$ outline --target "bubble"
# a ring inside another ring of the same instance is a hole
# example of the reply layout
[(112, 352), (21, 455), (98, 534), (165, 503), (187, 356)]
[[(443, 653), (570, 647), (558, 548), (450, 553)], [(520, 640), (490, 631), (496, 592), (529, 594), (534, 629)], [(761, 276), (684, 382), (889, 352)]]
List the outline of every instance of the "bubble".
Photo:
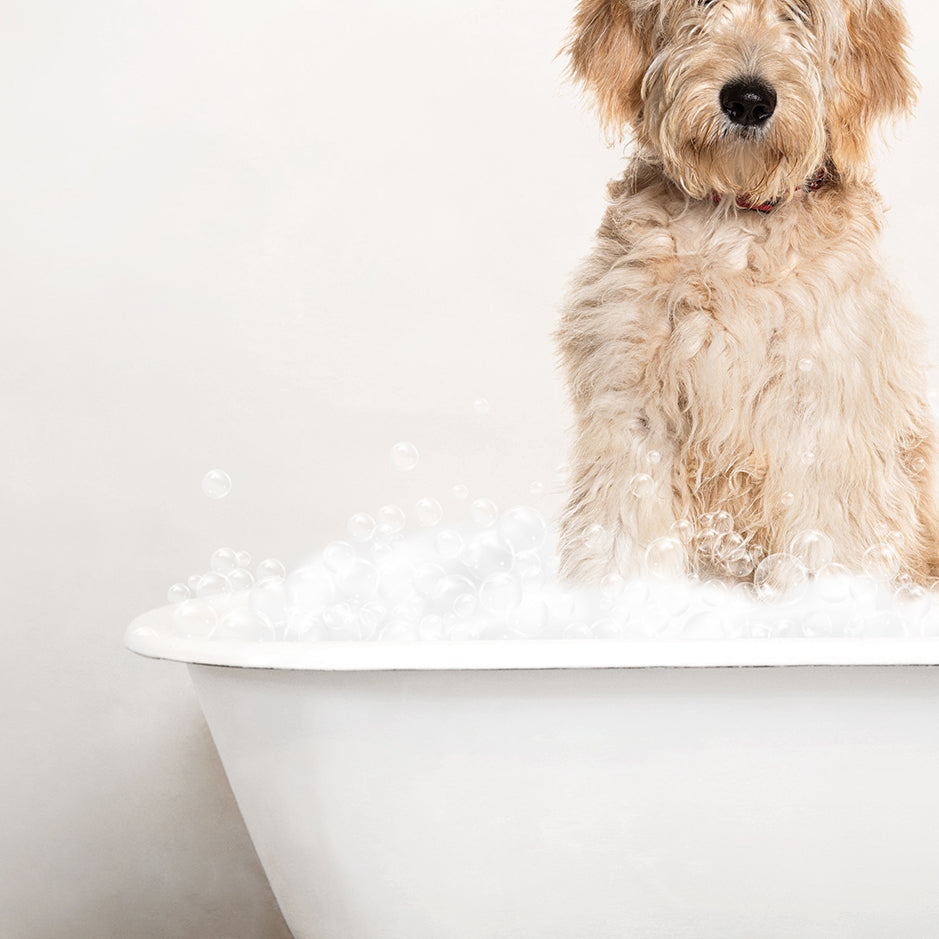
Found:
[(213, 499), (221, 499), (225, 497), (230, 493), (232, 486), (232, 482), (230, 476), (222, 470), (218, 469), (213, 469), (206, 473), (202, 480), (202, 489), (205, 495)]
[(804, 466), (809, 466), (815, 463), (816, 458), (814, 453), (810, 451), (805, 451), (801, 456), (801, 461)]
[(359, 609), (359, 620), (363, 628), (364, 636), (366, 637), (374, 635), (384, 621), (388, 614), (387, 608), (382, 602), (375, 600), (371, 600), (362, 604)]
[(192, 574), (187, 579), (187, 584), (189, 588), (191, 593), (194, 594), (202, 575), (200, 574)]
[(609, 544), (611, 539), (606, 529), (600, 523), (594, 523), (585, 528), (581, 536), (583, 544), (591, 550), (599, 551), (605, 549)]
[(836, 631), (831, 616), (823, 610), (816, 610), (807, 613), (802, 622), (802, 629), (805, 636), (811, 637), (815, 637), (819, 636), (824, 637), (835, 635)]
[(210, 566), (212, 570), (221, 574), (226, 575), (238, 568), (238, 560), (236, 552), (229, 548), (223, 547), (216, 550), (212, 555), (210, 561)]
[(228, 579), (232, 590), (238, 591), (248, 589), (255, 583), (255, 578), (250, 572), (241, 567), (237, 568), (228, 575)]
[(740, 534), (734, 531), (726, 531), (719, 535), (716, 544), (715, 551), (722, 561), (737, 556), (746, 550), (745, 540)]
[(452, 607), (453, 613), (459, 617), (464, 618), (470, 617), (476, 612), (477, 604), (477, 594), (468, 592), (457, 595), (453, 600)]
[(444, 529), (438, 533), (434, 541), (435, 550), (443, 557), (449, 559), (456, 558), (462, 551), (464, 542), (461, 534), (455, 530), (449, 529)]
[(360, 542), (367, 542), (371, 540), (375, 533), (376, 527), (375, 519), (367, 513), (357, 513), (350, 517), (347, 525), (347, 529), (353, 540)]
[(286, 577), (286, 569), (282, 562), (275, 558), (268, 558), (258, 563), (256, 570), (256, 577), (259, 582), (269, 578), (282, 579)]
[(433, 498), (428, 497), (419, 499), (415, 506), (415, 515), (419, 525), (426, 528), (430, 528), (434, 527), (440, 523), (443, 517), (443, 509), (439, 501)]
[(546, 489), (545, 484), (539, 481), (535, 481), (530, 484), (528, 492), (533, 498), (538, 498), (545, 494)]
[(466, 545), (461, 554), (461, 561), (482, 578), (498, 571), (507, 571), (511, 568), (514, 561), (514, 553), (511, 546), (495, 531), (487, 530), (473, 537)]
[(242, 568), (250, 568), (252, 561), (252, 557), (250, 553), (246, 551), (241, 551), (236, 554), (237, 565)]
[(189, 599), (192, 595), (191, 591), (188, 585), (183, 583), (175, 583), (167, 590), (167, 599), (168, 603), (177, 603)]
[(822, 532), (810, 529), (798, 533), (792, 540), (789, 547), (789, 553), (796, 558), (804, 565), (808, 572), (814, 574), (833, 561), (834, 547), (832, 540)]
[(629, 482), (629, 490), (634, 497), (639, 498), (645, 498), (651, 495), (654, 489), (654, 481), (651, 476), (645, 473), (638, 473), (631, 478)]
[(499, 534), (511, 547), (515, 553), (538, 550), (544, 543), (547, 530), (546, 521), (539, 512), (527, 506), (516, 506), (506, 511), (499, 520), (498, 525)]
[(684, 575), (686, 563), (686, 554), (684, 545), (678, 537), (660, 537), (651, 542), (647, 548), (645, 555), (646, 565), (650, 574), (659, 579), (676, 579)]
[(471, 510), (472, 518), (475, 524), (482, 527), (487, 527), (493, 525), (498, 517), (498, 508), (493, 501), (485, 498), (478, 498), (472, 504)]
[(726, 511), (719, 511), (712, 514), (710, 526), (721, 535), (732, 532), (734, 527), (734, 523), (732, 515)]
[(529, 552), (522, 552), (516, 555), (515, 564), (515, 569), (518, 576), (525, 580), (533, 580), (542, 576), (543, 570), (542, 560), (538, 551), (531, 551)]
[(272, 577), (268, 577), (260, 580), (251, 590), (249, 594), (249, 606), (251, 610), (264, 616), (275, 625), (283, 625), (286, 619), (286, 609), (287, 603), (285, 583), (283, 579)]
[(729, 554), (723, 558), (723, 565), (725, 570), (730, 576), (739, 578), (748, 576), (754, 568), (754, 560), (750, 552), (744, 549)]
[(490, 403), (485, 397), (479, 397), (474, 402), (474, 410), (477, 415), (487, 415), (490, 411)]
[(176, 606), (173, 616), (173, 624), (174, 630), (177, 634), (186, 638), (199, 639), (209, 638), (217, 624), (217, 615), (215, 609), (206, 602), (199, 600), (189, 599), (181, 602)]
[(253, 642), (264, 641), (274, 641), (276, 637), (276, 631), (274, 626), (264, 614), (258, 610), (241, 607), (227, 613), (220, 621), (213, 637), (222, 639)]
[(902, 585), (895, 590), (894, 597), (906, 616), (914, 620), (919, 620), (930, 611), (932, 604), (932, 598), (929, 592), (917, 584), (911, 583)]
[(823, 566), (817, 571), (814, 589), (815, 594), (826, 603), (842, 603), (849, 599), (851, 594), (850, 587), (850, 572), (846, 566), (832, 562)]
[(434, 563), (426, 563), (419, 566), (414, 573), (414, 586), (418, 593), (425, 598), (434, 598), (439, 594), (447, 574), (443, 567)]
[(395, 444), (391, 449), (390, 454), (392, 465), (397, 471), (404, 472), (412, 471), (418, 464), (420, 458), (418, 450), (414, 444), (406, 441), (402, 441)]
[(780, 498), (780, 505), (783, 507), (789, 507), (793, 505), (795, 501), (794, 493), (790, 491), (785, 491)]
[(769, 600), (786, 600), (792, 602), (800, 598), (807, 586), (807, 570), (800, 560), (788, 554), (780, 553), (768, 556), (760, 562), (754, 574), (754, 586), (760, 599)]
[(331, 605), (324, 613), (323, 620), (327, 633), (328, 638), (332, 640), (355, 640), (361, 638), (362, 632), (361, 624), (350, 603), (342, 602)]
[(468, 487), (462, 484), (455, 484), (450, 491), (452, 496), (459, 501), (466, 501), (469, 497), (469, 492)]
[(495, 573), (488, 576), (481, 585), (479, 591), (479, 604), (486, 611), (492, 614), (503, 616), (508, 615), (518, 607), (521, 601), (522, 591), (520, 583), (508, 573)]
[(883, 542), (867, 548), (862, 558), (862, 565), (865, 572), (872, 578), (878, 580), (891, 580), (900, 570), (900, 558), (898, 552), (892, 544)]
[(377, 515), (377, 528), (380, 533), (385, 534), (389, 534), (399, 532), (405, 527), (406, 521), (406, 516), (402, 508), (396, 505), (385, 505), (378, 510)]
[(472, 598), (475, 605), (475, 586), (470, 579), (461, 575), (451, 574), (445, 577), (439, 586), (435, 601), (439, 607), (447, 612), (452, 612), (455, 601), (462, 596), (468, 596)]
[(806, 373), (812, 370), (814, 366), (814, 361), (810, 358), (806, 357), (799, 360), (798, 363), (798, 368), (801, 372)]
[(670, 534), (675, 537), (679, 538), (683, 544), (688, 544), (693, 538), (695, 531), (694, 525), (686, 519), (679, 519), (672, 523), (670, 527)]
[(922, 474), (925, 470), (928, 462), (922, 457), (915, 457), (910, 464), (911, 470), (917, 475)]
[(418, 635), (421, 640), (428, 641), (434, 641), (439, 640), (443, 637), (445, 625), (442, 617), (437, 614), (429, 614), (422, 617), (418, 625)]
[(646, 455), (645, 458), (648, 463), (653, 466), (659, 464), (661, 460), (661, 453), (656, 450), (649, 450)]
[(195, 590), (195, 595), (201, 598), (222, 595), (230, 592), (230, 584), (228, 578), (221, 574), (214, 571), (210, 571), (203, 575), (199, 580)]
[(357, 558), (355, 548), (347, 542), (338, 541), (328, 543), (323, 551), (323, 562), (330, 571), (337, 573), (350, 566)]
[(314, 641), (322, 638), (322, 619), (311, 611), (298, 608), (288, 608), (283, 637), (284, 641)]
[(318, 613), (334, 600), (334, 583), (328, 572), (319, 566), (302, 566), (291, 572), (285, 583), (286, 597), (290, 605)]

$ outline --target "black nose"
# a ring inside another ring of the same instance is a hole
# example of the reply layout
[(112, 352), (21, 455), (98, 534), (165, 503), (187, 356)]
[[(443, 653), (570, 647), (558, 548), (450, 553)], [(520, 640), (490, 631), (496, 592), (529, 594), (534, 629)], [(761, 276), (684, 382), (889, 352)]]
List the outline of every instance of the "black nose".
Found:
[(720, 104), (723, 111), (733, 123), (743, 126), (759, 126), (765, 123), (775, 110), (777, 99), (773, 89), (761, 81), (749, 79), (728, 82), (720, 91)]

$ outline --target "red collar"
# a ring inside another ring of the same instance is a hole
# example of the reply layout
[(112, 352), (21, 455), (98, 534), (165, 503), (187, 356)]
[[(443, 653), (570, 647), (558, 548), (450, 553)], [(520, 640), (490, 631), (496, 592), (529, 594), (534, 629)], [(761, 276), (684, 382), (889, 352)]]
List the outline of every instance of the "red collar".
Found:
[[(829, 178), (829, 171), (827, 166), (823, 164), (803, 186), (796, 187), (794, 193), (802, 190), (814, 192), (821, 188)], [(750, 201), (745, 195), (735, 197), (737, 207), (766, 214), (772, 211), (781, 200), (779, 199), (757, 204)], [(709, 198), (715, 203), (719, 203), (723, 197), (714, 191)]]

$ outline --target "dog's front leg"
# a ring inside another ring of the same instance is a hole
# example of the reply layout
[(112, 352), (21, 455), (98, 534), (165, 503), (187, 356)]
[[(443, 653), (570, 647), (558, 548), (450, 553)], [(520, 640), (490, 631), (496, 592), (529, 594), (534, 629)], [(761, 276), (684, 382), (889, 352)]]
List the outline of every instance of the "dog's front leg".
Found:
[[(561, 520), (559, 548), (560, 572), (563, 578), (582, 583), (601, 583), (611, 574), (627, 575), (643, 570), (646, 548), (656, 539), (668, 535), (675, 520), (672, 491), (672, 446), (661, 427), (662, 421), (638, 398), (617, 391), (595, 397), (579, 414), (577, 432), (571, 456), (571, 494)], [(672, 551), (665, 564), (675, 573), (676, 557)]]

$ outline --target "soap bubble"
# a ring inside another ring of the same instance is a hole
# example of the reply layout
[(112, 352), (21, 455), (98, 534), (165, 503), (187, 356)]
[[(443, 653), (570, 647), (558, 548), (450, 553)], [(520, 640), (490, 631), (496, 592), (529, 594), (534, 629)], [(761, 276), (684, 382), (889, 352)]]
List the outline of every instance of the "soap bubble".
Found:
[(609, 546), (611, 539), (606, 529), (600, 523), (593, 523), (584, 529), (581, 537), (585, 546), (592, 550), (599, 551), (603, 550)]
[(319, 567), (310, 565), (298, 568), (290, 573), (285, 582), (286, 597), (290, 605), (312, 611), (317, 612), (327, 606), (334, 599), (334, 583), (328, 572)]
[(200, 578), (195, 591), (195, 595), (201, 598), (226, 594), (231, 591), (230, 584), (227, 577), (214, 571), (211, 571), (206, 573)]
[(739, 578), (748, 576), (755, 566), (753, 557), (751, 553), (744, 549), (728, 554), (722, 558), (722, 562), (724, 569), (730, 576)]
[(454, 599), (452, 605), (452, 610), (455, 615), (461, 618), (467, 618), (473, 616), (477, 608), (477, 594), (466, 592), (457, 595)]
[(380, 577), (378, 568), (372, 563), (364, 559), (356, 559), (353, 563), (335, 575), (335, 582), (340, 591), (351, 598), (361, 601), (366, 600), (374, 596), (378, 589)]
[(512, 566), (514, 559), (514, 553), (511, 546), (495, 531), (488, 530), (480, 533), (472, 538), (466, 545), (461, 554), (461, 561), (481, 578), (498, 571), (508, 571)]
[(175, 583), (167, 590), (167, 601), (170, 603), (177, 603), (189, 599), (192, 595), (191, 591), (188, 585), (183, 583)]
[(393, 467), (397, 470), (403, 472), (407, 472), (413, 470), (417, 465), (419, 461), (419, 453), (416, 447), (410, 442), (398, 442), (391, 449), (391, 459)]
[(545, 484), (539, 481), (535, 481), (530, 484), (528, 492), (533, 498), (539, 498), (545, 493), (546, 489)]
[(428, 497), (418, 500), (415, 506), (415, 515), (420, 526), (427, 528), (432, 528), (439, 524), (443, 517), (443, 508), (438, 500)]
[(230, 493), (232, 486), (232, 482), (230, 476), (222, 470), (218, 469), (213, 469), (206, 473), (202, 481), (202, 489), (205, 495), (213, 499), (221, 499), (225, 497)]
[(661, 453), (654, 449), (647, 452), (645, 458), (648, 463), (653, 466), (659, 464), (661, 460)]
[(350, 566), (357, 557), (355, 549), (349, 543), (341, 541), (335, 541), (327, 544), (323, 551), (323, 562), (330, 571), (337, 573)]
[(684, 544), (688, 544), (694, 536), (695, 530), (694, 526), (688, 519), (678, 519), (670, 525), (670, 534), (675, 537), (679, 538)]
[(810, 358), (806, 358), (799, 359), (798, 366), (799, 370), (804, 373), (808, 372), (812, 370), (814, 366), (814, 361)]
[(474, 501), (471, 508), (472, 518), (476, 525), (483, 527), (489, 527), (495, 523), (499, 513), (496, 504), (491, 500), (484, 498), (479, 498)]
[(249, 606), (251, 610), (262, 615), (275, 625), (283, 625), (286, 619), (286, 611), (287, 601), (285, 583), (283, 579), (271, 577), (260, 580), (251, 590), (249, 594)]
[(491, 614), (503, 616), (507, 615), (517, 608), (521, 602), (522, 590), (520, 583), (513, 577), (506, 573), (495, 573), (488, 576), (482, 583), (479, 590), (479, 603), (482, 608)]
[(454, 603), (459, 597), (466, 595), (475, 598), (476, 587), (470, 579), (461, 575), (449, 574), (443, 580), (439, 586), (435, 599), (440, 608), (448, 612), (452, 611)]
[(210, 637), (217, 624), (217, 615), (215, 609), (207, 603), (201, 600), (189, 599), (179, 603), (174, 610), (173, 617), (173, 624), (174, 632), (186, 638), (199, 639), (205, 639)]
[(282, 579), (286, 577), (286, 569), (282, 562), (275, 558), (268, 558), (258, 563), (256, 571), (256, 575), (259, 582), (269, 578)]
[(187, 585), (189, 588), (190, 592), (194, 595), (202, 575), (200, 574), (192, 574), (187, 579)]
[(910, 467), (914, 474), (919, 475), (923, 473), (927, 466), (927, 461), (922, 457), (915, 457), (910, 463)]
[(341, 602), (332, 605), (324, 612), (323, 621), (327, 631), (327, 635), (330, 640), (356, 640), (361, 638), (362, 632), (361, 624), (355, 612), (350, 604), (345, 602)]
[(817, 570), (815, 582), (815, 592), (824, 602), (833, 604), (845, 602), (851, 596), (850, 581), (851, 575), (848, 568), (838, 563), (831, 562)]
[(799, 599), (807, 587), (807, 571), (801, 561), (789, 554), (780, 553), (771, 555), (761, 561), (754, 574), (754, 585), (760, 599), (794, 602)]
[(388, 614), (387, 607), (381, 602), (377, 600), (370, 600), (361, 605), (358, 612), (359, 618), (363, 631), (365, 637), (373, 636), (378, 630), (380, 626), (384, 621)]
[(785, 491), (780, 498), (780, 505), (783, 507), (790, 507), (794, 504), (795, 500), (795, 495), (790, 491)]
[(236, 552), (230, 548), (223, 547), (216, 550), (212, 555), (210, 561), (210, 566), (212, 570), (226, 576), (239, 567), (238, 560)]
[(347, 529), (350, 535), (355, 541), (362, 542), (368, 542), (374, 536), (376, 528), (376, 523), (374, 518), (370, 515), (366, 513), (356, 513), (348, 521)]
[(654, 491), (654, 481), (650, 475), (645, 473), (638, 473), (631, 478), (629, 482), (629, 490), (634, 497), (641, 498), (646, 498)]
[(517, 553), (537, 550), (542, 546), (545, 540), (547, 529), (546, 522), (540, 513), (526, 506), (516, 506), (506, 511), (499, 520), (498, 527), (499, 534), (512, 549)]
[(377, 515), (377, 527), (379, 532), (383, 534), (389, 534), (399, 532), (405, 527), (406, 521), (406, 516), (402, 508), (396, 505), (385, 505), (378, 510)]
[(237, 591), (249, 589), (255, 582), (254, 576), (248, 571), (240, 567), (232, 571), (228, 576), (229, 583), (232, 589)]
[(277, 638), (275, 627), (263, 613), (254, 609), (239, 607), (226, 614), (220, 621), (213, 637), (221, 639), (255, 642), (260, 641), (272, 641)]
[(680, 577), (684, 574), (686, 563), (686, 554), (684, 546), (679, 538), (672, 537), (661, 537), (652, 541), (647, 548), (645, 554), (646, 565), (650, 574), (659, 579), (675, 579)]
[(439, 593), (447, 573), (443, 567), (435, 563), (424, 563), (415, 570), (414, 577), (414, 587), (420, 595), (427, 598), (435, 598)]
[(242, 568), (250, 568), (252, 561), (252, 557), (250, 553), (246, 551), (241, 551), (236, 554), (237, 565)]
[(474, 411), (479, 415), (484, 415), (489, 413), (490, 409), (490, 403), (485, 397), (479, 397), (474, 402)]
[(805, 451), (801, 456), (801, 461), (803, 465), (808, 466), (814, 464), (816, 458), (814, 453), (811, 451)]
[(862, 558), (862, 565), (868, 576), (876, 580), (883, 580), (888, 581), (894, 578), (900, 569), (900, 557), (893, 545), (883, 542), (867, 548)]
[(459, 501), (466, 501), (469, 497), (469, 491), (467, 486), (461, 484), (457, 484), (452, 487), (450, 491), (453, 497)]
[(434, 544), (436, 550), (442, 557), (450, 559), (455, 558), (461, 553), (464, 544), (462, 536), (459, 532), (451, 529), (444, 529), (438, 533), (435, 539)]
[(518, 576), (525, 580), (532, 580), (541, 576), (543, 572), (542, 560), (540, 554), (536, 551), (522, 552), (516, 555), (515, 564), (515, 570)]
[(789, 547), (789, 553), (800, 561), (805, 567), (809, 573), (815, 573), (833, 561), (834, 547), (832, 540), (822, 532), (810, 529), (798, 533), (792, 540)]

